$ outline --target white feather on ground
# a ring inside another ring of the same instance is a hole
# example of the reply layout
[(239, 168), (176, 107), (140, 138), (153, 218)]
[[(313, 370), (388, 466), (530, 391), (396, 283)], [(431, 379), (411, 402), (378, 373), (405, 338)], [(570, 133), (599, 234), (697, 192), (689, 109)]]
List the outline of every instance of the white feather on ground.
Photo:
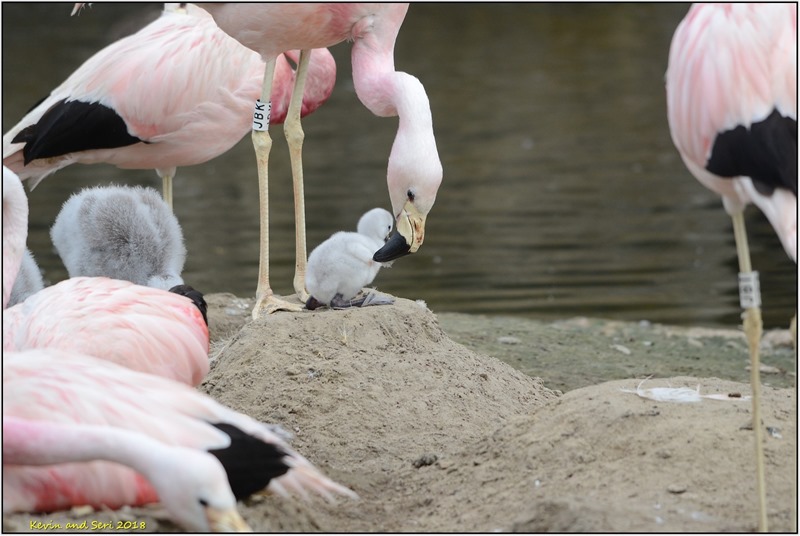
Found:
[(638, 385), (635, 390), (622, 388), (621, 392), (636, 394), (640, 397), (660, 402), (691, 403), (700, 402), (704, 399), (742, 401), (750, 400), (750, 396), (744, 396), (739, 393), (721, 394), (717, 393), (713, 394), (700, 394), (700, 385), (695, 389), (684, 387), (675, 388), (671, 387), (658, 387), (643, 389), (642, 386), (649, 377), (642, 380)]
[(66, 201), (51, 230), (52, 241), (71, 277), (86, 276), (103, 276), (132, 282), (140, 285), (167, 290), (183, 283), (181, 275), (186, 255), (182, 232), (178, 221), (159, 193), (150, 188), (117, 186), (87, 188), (75, 194)]
[(374, 253), (384, 245), (385, 241), (393, 226), (394, 219), (391, 213), (381, 208), (375, 208), (365, 213), (359, 220), (356, 232), (337, 232), (314, 249), (308, 257), (306, 280), (306, 287), (311, 297), (323, 305), (346, 306), (363, 288), (374, 280), (381, 266), (388, 266), (392, 263), (379, 263), (373, 260)]
[(30, 250), (26, 248), (17, 277), (14, 282), (10, 298), (7, 306), (10, 307), (23, 301), (31, 295), (43, 289), (45, 287), (41, 271), (36, 263)]

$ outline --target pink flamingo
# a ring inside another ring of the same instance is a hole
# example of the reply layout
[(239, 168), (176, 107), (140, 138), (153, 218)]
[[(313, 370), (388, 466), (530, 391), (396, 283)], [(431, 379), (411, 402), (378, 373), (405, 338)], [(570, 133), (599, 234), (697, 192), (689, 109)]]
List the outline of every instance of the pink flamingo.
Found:
[(287, 496), (289, 489), (306, 497), (309, 490), (330, 499), (336, 494), (357, 498), (354, 492), (330, 480), (284, 441), (281, 428), (259, 422), (226, 407), (190, 387), (153, 375), (140, 373), (97, 358), (51, 349), (4, 353), (3, 359), (3, 512), (34, 512), (60, 510), (79, 505), (116, 508), (126, 505), (142, 505), (161, 501), (176, 522), (191, 531), (248, 529), (236, 510), (236, 500), (267, 489)]
[[(387, 181), (397, 232), (384, 247), (375, 254), (375, 262), (385, 262), (416, 251), (423, 243), (425, 219), (434, 202), (442, 177), (442, 168), (436, 147), (429, 102), (423, 86), (418, 79), (406, 73), (395, 71), (393, 53), (395, 41), (409, 4), (313, 3), (244, 3), (222, 4), (207, 3), (202, 5), (214, 18), (219, 27), (247, 47), (258, 52), (266, 63), (261, 102), (266, 103), (269, 99), (273, 65), (283, 50), (302, 49), (298, 65), (293, 102), (303, 93), (308, 49), (328, 47), (346, 40), (353, 41), (352, 54), (353, 79), (358, 98), (374, 114), (382, 117), (399, 116), (399, 125), (388, 163)], [(271, 140), (267, 131), (254, 128), (253, 138), (257, 156), (261, 201), (261, 248), (258, 287), (253, 316), (281, 309), (297, 310), (301, 306), (276, 298), (270, 288), (268, 272), (268, 209), (267, 166)], [(295, 196), (296, 258), (294, 288), (303, 303), (309, 298), (305, 288), (306, 252), (301, 153), (303, 134), (298, 114), (291, 112), (283, 125), (290, 149)], [(257, 110), (253, 113), (256, 119), (264, 112)]]
[[(186, 9), (166, 9), (160, 18), (137, 32), (102, 49), (82, 65), (3, 137), (3, 163), (34, 187), (46, 176), (73, 163), (108, 163), (124, 169), (155, 169), (162, 178), (165, 200), (172, 207), (172, 179), (177, 167), (199, 164), (221, 155), (232, 147), (248, 132), (251, 122), (248, 117), (253, 101), (260, 95), (264, 64), (258, 56), (221, 31), (205, 11), (193, 5), (186, 5)], [(329, 97), (335, 81), (335, 63), (328, 50), (315, 50), (311, 58), (309, 90), (303, 99), (302, 114), (311, 113)], [(298, 53), (290, 51), (278, 58), (272, 96), (276, 106), (271, 122), (282, 123), (287, 111), (289, 93), (295, 74), (286, 58), (297, 61)]]
[[(689, 170), (704, 185), (722, 196), (725, 209), (732, 218), (742, 280), (750, 286), (753, 276), (743, 216), (745, 206), (753, 202), (768, 218), (790, 257), (797, 260), (797, 4), (695, 4), (677, 28), (671, 44), (666, 81), (668, 117), (672, 138)], [(759, 349), (762, 327), (759, 297), (743, 295), (744, 326), (750, 352), (754, 431), (756, 436), (757, 476), (760, 515), (758, 528), (766, 532), (767, 527), (760, 410)]]
[(197, 386), (208, 372), (209, 333), (202, 308), (206, 304), (196, 291), (190, 290), (186, 296), (108, 278), (71, 278), (37, 292), (15, 306), (5, 309), (21, 263), (27, 232), (27, 201), (21, 182), (12, 171), (3, 167), (3, 351), (53, 347), (102, 357), (134, 369), (155, 374)]

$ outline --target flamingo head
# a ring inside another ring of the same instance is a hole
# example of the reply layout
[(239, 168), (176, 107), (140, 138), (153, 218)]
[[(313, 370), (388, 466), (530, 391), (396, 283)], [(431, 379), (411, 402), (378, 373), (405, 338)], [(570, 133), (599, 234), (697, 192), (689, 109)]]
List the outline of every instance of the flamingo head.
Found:
[(389, 161), (387, 180), (395, 221), (395, 231), (383, 247), (375, 253), (373, 259), (377, 262), (387, 262), (417, 251), (424, 241), (426, 217), (434, 204), (439, 187), (442, 181), (443, 172), (431, 130), (426, 135), (404, 138), (399, 130)]
[[(236, 508), (236, 500), (230, 488), (225, 470), (218, 460), (206, 452), (185, 448), (176, 447), (163, 453), (160, 460), (164, 465), (163, 469), (155, 471), (149, 477), (158, 493), (160, 501), (178, 523), (190, 531), (209, 532), (251, 532), (250, 528), (241, 517)], [(192, 466), (192, 471), (175, 471), (171, 468)]]

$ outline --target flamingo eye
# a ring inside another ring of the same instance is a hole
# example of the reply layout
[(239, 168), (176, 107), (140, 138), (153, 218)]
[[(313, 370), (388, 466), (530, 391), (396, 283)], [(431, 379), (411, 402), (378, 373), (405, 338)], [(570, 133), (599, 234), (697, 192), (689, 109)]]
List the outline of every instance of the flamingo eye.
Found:
[(413, 190), (411, 189), (410, 188), (407, 192), (407, 194), (408, 200), (413, 202), (415, 199), (415, 194)]

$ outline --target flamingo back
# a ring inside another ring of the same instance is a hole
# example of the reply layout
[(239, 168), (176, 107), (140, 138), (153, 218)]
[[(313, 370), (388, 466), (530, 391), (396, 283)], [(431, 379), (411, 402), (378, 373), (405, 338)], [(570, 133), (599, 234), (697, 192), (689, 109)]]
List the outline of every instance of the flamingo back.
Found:
[(69, 279), (42, 290), (21, 303), (6, 310), (3, 316), (3, 350), (21, 350), (48, 347), (94, 355), (133, 369), (154, 374), (192, 385), (198, 385), (209, 371), (208, 353), (209, 343), (208, 329), (202, 314), (189, 298), (162, 290), (145, 287), (114, 279), (78, 277)]
[[(24, 180), (31, 180), (31, 188), (51, 173), (73, 163), (107, 163), (130, 169), (166, 169), (203, 163), (229, 150), (250, 130), (253, 104), (260, 94), (265, 65), (258, 54), (244, 47), (217, 27), (212, 18), (201, 8), (189, 5), (189, 14), (167, 11), (153, 23), (97, 52), (3, 136), (3, 162)], [(303, 113), (311, 113), (328, 98), (335, 82), (335, 63), (327, 49), (312, 53), (309, 69), (309, 90), (304, 94)], [(283, 122), (295, 74), (284, 56), (277, 60), (272, 123)]]
[(797, 120), (796, 58), (796, 4), (741, 4), (711, 5), (695, 4), (674, 33), (669, 56), (669, 67), (666, 75), (668, 116), (673, 140), (681, 153), (691, 160), (704, 166), (710, 155), (714, 140), (718, 133), (734, 129), (738, 125), (748, 126), (765, 119), (775, 110), (783, 116)]
[(755, 203), (768, 218), (790, 257), (797, 261), (797, 4), (782, 4), (695, 4), (676, 30), (671, 44), (666, 81), (668, 120), (673, 141), (689, 170), (704, 185), (722, 196), (728, 213), (740, 212), (749, 203)]

